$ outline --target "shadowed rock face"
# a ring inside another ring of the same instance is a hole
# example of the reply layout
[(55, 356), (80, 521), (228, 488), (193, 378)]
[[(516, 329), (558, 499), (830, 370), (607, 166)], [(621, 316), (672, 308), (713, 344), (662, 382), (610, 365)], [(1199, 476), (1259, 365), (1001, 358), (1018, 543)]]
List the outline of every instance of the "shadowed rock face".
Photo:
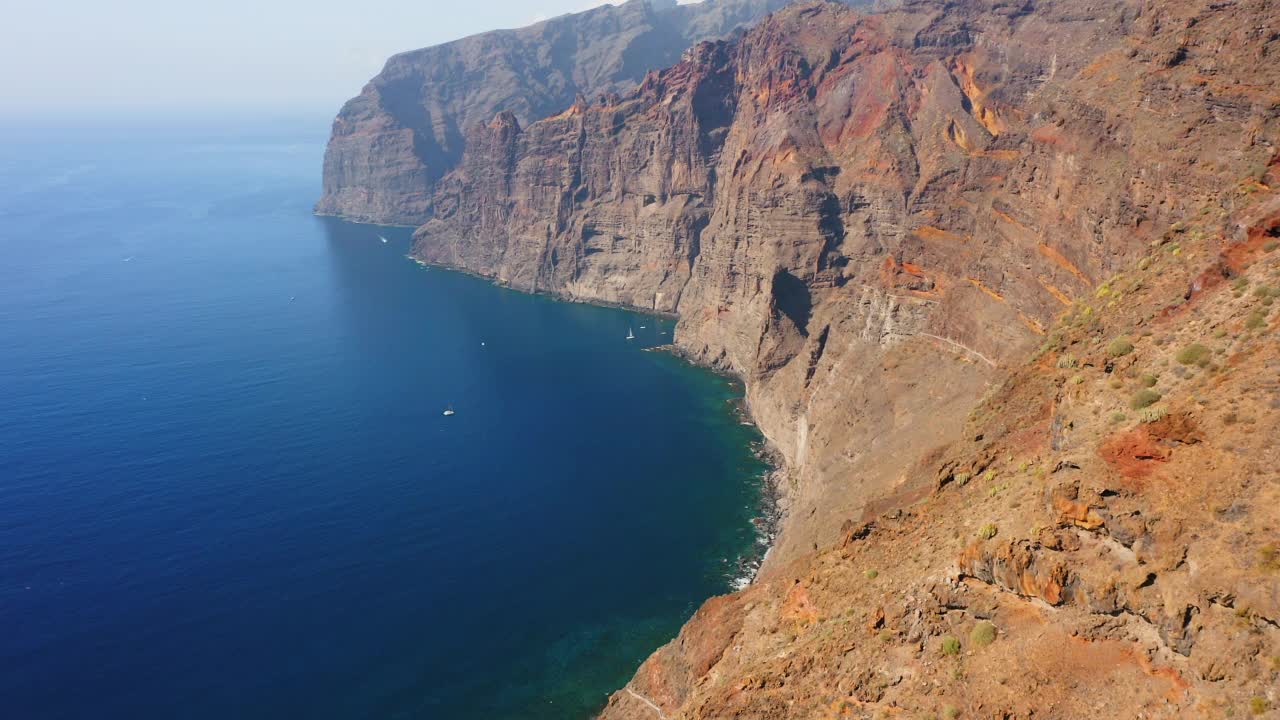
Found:
[(623, 93), (631, 91), (648, 70), (672, 65), (696, 41), (725, 36), (785, 4), (785, 0), (712, 0), (680, 7), (671, 0), (633, 0), (560, 17), (520, 29), (489, 32), (442, 45), (395, 55), (357, 97), (347, 102), (335, 120), (325, 158), (323, 192), (316, 211), (368, 222), (418, 224), (430, 217), (434, 184), (462, 158), (469, 127), (488, 121), (499, 111), (508, 111), (526, 124), (559, 112), (573, 103), (577, 94)]
[[(507, 110), (471, 127), (456, 167), (436, 180), (429, 202), (435, 213), (414, 235), (417, 258), (482, 274), (518, 289), (676, 313), (678, 350), (745, 377), (752, 414), (786, 462), (784, 526), (758, 582), (744, 593), (709, 604), (609, 702), (605, 717), (868, 717), (901, 709), (945, 715), (948, 705), (999, 717), (1078, 717), (1105, 707), (1111, 717), (1201, 716), (1220, 693), (1238, 704), (1268, 669), (1243, 666), (1237, 657), (1280, 657), (1275, 591), (1252, 588), (1259, 565), (1243, 561), (1209, 579), (1185, 557), (1206, 557), (1277, 524), (1273, 486), (1195, 481), (1207, 465), (1246, 477), (1234, 460), (1205, 462), (1213, 442), (1190, 443), (1154, 425), (1140, 434), (1161, 451), (1140, 453), (1144, 474), (1125, 473), (1113, 427), (1144, 363), (1170, 362), (1146, 340), (1124, 361), (1099, 348), (1115, 335), (1180, 334), (1187, 306), (1235, 313), (1229, 279), (1249, 270), (1241, 258), (1274, 240), (1276, 146), (1280, 143), (1280, 11), (1269, 1), (909, 1), (871, 15), (823, 1), (792, 4), (737, 38), (698, 44), (669, 69), (648, 73), (632, 92), (576, 101), (536, 122)], [(936, 661), (937, 639), (994, 616), (1012, 659), (973, 659), (981, 678)], [(1245, 620), (1266, 641), (1234, 639), (1228, 607), (1246, 593), (1262, 620)], [(1191, 497), (1221, 501), (1243, 524), (1228, 532)], [(874, 518), (877, 525), (832, 550), (847, 520)], [(1178, 466), (1182, 500), (1148, 489)], [(1037, 344), (1063, 354), (1058, 364), (1022, 365)], [(1239, 367), (1280, 367), (1273, 342)], [(1126, 278), (1154, 245), (1163, 248), (1138, 283)]]

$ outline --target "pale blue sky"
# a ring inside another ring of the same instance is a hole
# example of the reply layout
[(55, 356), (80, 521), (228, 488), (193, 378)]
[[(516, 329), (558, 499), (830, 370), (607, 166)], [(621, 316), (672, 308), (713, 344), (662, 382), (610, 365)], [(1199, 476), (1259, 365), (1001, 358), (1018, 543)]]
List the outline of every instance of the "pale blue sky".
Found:
[(443, 42), (490, 29), (521, 26), (549, 17), (602, 4), (601, 0), (248, 0), (121, 0), (117, 3), (84, 0), (14, 0), (0, 16), (0, 107), (11, 108), (5, 114), (55, 111), (112, 112), (132, 110), (212, 109), (335, 110), (342, 101), (354, 95), (392, 53)]

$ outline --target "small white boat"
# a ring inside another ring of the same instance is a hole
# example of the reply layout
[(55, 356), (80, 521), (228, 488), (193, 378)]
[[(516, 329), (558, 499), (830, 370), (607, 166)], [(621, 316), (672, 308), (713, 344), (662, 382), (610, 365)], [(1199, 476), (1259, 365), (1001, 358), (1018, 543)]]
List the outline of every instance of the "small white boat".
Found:
[(449, 416), (453, 416), (455, 413), (451, 405), (444, 410), (442, 414), (447, 417)]
[(642, 325), (641, 324), (640, 329), (646, 329), (646, 326)]
[(628, 340), (636, 339), (631, 328), (629, 328), (627, 337), (625, 338)]
[(388, 242), (388, 239), (383, 236), (379, 235), (379, 238), (383, 244)]

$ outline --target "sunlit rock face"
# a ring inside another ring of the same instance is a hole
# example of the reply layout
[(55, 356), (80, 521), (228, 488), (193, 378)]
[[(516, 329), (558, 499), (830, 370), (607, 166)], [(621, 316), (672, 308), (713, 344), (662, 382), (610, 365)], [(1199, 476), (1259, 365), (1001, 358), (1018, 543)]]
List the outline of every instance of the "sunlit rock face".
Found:
[(325, 158), (323, 192), (316, 211), (368, 222), (417, 225), (430, 217), (434, 184), (460, 161), (471, 125), (490, 120), (496, 112), (509, 111), (524, 124), (553, 115), (572, 104), (576, 95), (632, 91), (647, 71), (678, 62), (681, 53), (697, 41), (726, 36), (786, 4), (784, 0), (711, 0), (684, 6), (653, 0), (632, 0), (616, 6), (607, 5), (580, 13), (554, 18), (522, 29), (494, 31), (392, 57), (381, 72), (336, 116)]

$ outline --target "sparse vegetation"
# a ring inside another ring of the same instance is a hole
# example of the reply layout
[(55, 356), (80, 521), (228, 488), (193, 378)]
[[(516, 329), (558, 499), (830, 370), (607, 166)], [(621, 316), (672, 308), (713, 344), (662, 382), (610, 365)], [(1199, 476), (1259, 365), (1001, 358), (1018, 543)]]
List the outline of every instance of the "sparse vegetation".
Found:
[(875, 580), (878, 576), (878, 571), (874, 569), (869, 569), (864, 572), (864, 577), (869, 580)]
[(940, 649), (943, 656), (954, 656), (959, 654), (961, 646), (959, 639), (953, 636), (946, 636), (942, 638)]
[(1070, 383), (1074, 385), (1078, 385), (1084, 383), (1084, 377), (1078, 374), (1070, 378)]
[(1265, 698), (1258, 696), (1256, 696), (1250, 699), (1250, 713), (1256, 716), (1264, 714), (1269, 709), (1269, 704)]
[(1130, 353), (1134, 350), (1134, 345), (1127, 337), (1119, 337), (1114, 339), (1108, 344), (1107, 349), (1108, 355), (1114, 358), (1121, 357)]
[(1249, 315), (1245, 322), (1245, 327), (1248, 329), (1258, 329), (1264, 327), (1266, 324), (1266, 318), (1263, 313), (1255, 311)]
[(1139, 381), (1142, 386), (1149, 388), (1155, 386), (1158, 382), (1158, 376), (1151, 373), (1145, 373), (1140, 376)]
[(1144, 423), (1153, 423), (1159, 421), (1167, 415), (1167, 410), (1164, 408), (1147, 408), (1139, 411), (1139, 420)]
[(1113, 414), (1111, 418), (1113, 422), (1118, 423), (1123, 422), (1127, 420), (1127, 414), (1118, 411)]
[(942, 717), (946, 720), (954, 720), (959, 717), (960, 713), (959, 709), (953, 706), (947, 705), (942, 709)]
[(977, 647), (984, 647), (990, 645), (997, 638), (997, 629), (991, 622), (984, 620), (977, 623), (972, 630), (970, 636), (971, 643)]
[(1212, 353), (1211, 349), (1202, 344), (1195, 343), (1184, 348), (1178, 352), (1175, 358), (1180, 364), (1187, 365), (1201, 365), (1207, 363)]
[(1262, 569), (1269, 572), (1275, 572), (1280, 571), (1280, 548), (1273, 544), (1268, 544), (1261, 547), (1258, 552), (1259, 558), (1259, 564)]
[(1131, 400), (1130, 405), (1131, 409), (1138, 410), (1149, 407), (1160, 400), (1162, 396), (1159, 392), (1149, 388), (1144, 388), (1136, 393)]
[(963, 486), (968, 483), (971, 477), (970, 473), (964, 472), (954, 474), (954, 482), (959, 486)]
[(998, 533), (998, 529), (996, 525), (988, 523), (981, 526), (978, 531), (978, 536), (984, 540), (989, 540), (995, 537)]
[(1078, 360), (1070, 354), (1064, 354), (1057, 359), (1057, 367), (1061, 369), (1067, 369), (1076, 368), (1078, 365)]

